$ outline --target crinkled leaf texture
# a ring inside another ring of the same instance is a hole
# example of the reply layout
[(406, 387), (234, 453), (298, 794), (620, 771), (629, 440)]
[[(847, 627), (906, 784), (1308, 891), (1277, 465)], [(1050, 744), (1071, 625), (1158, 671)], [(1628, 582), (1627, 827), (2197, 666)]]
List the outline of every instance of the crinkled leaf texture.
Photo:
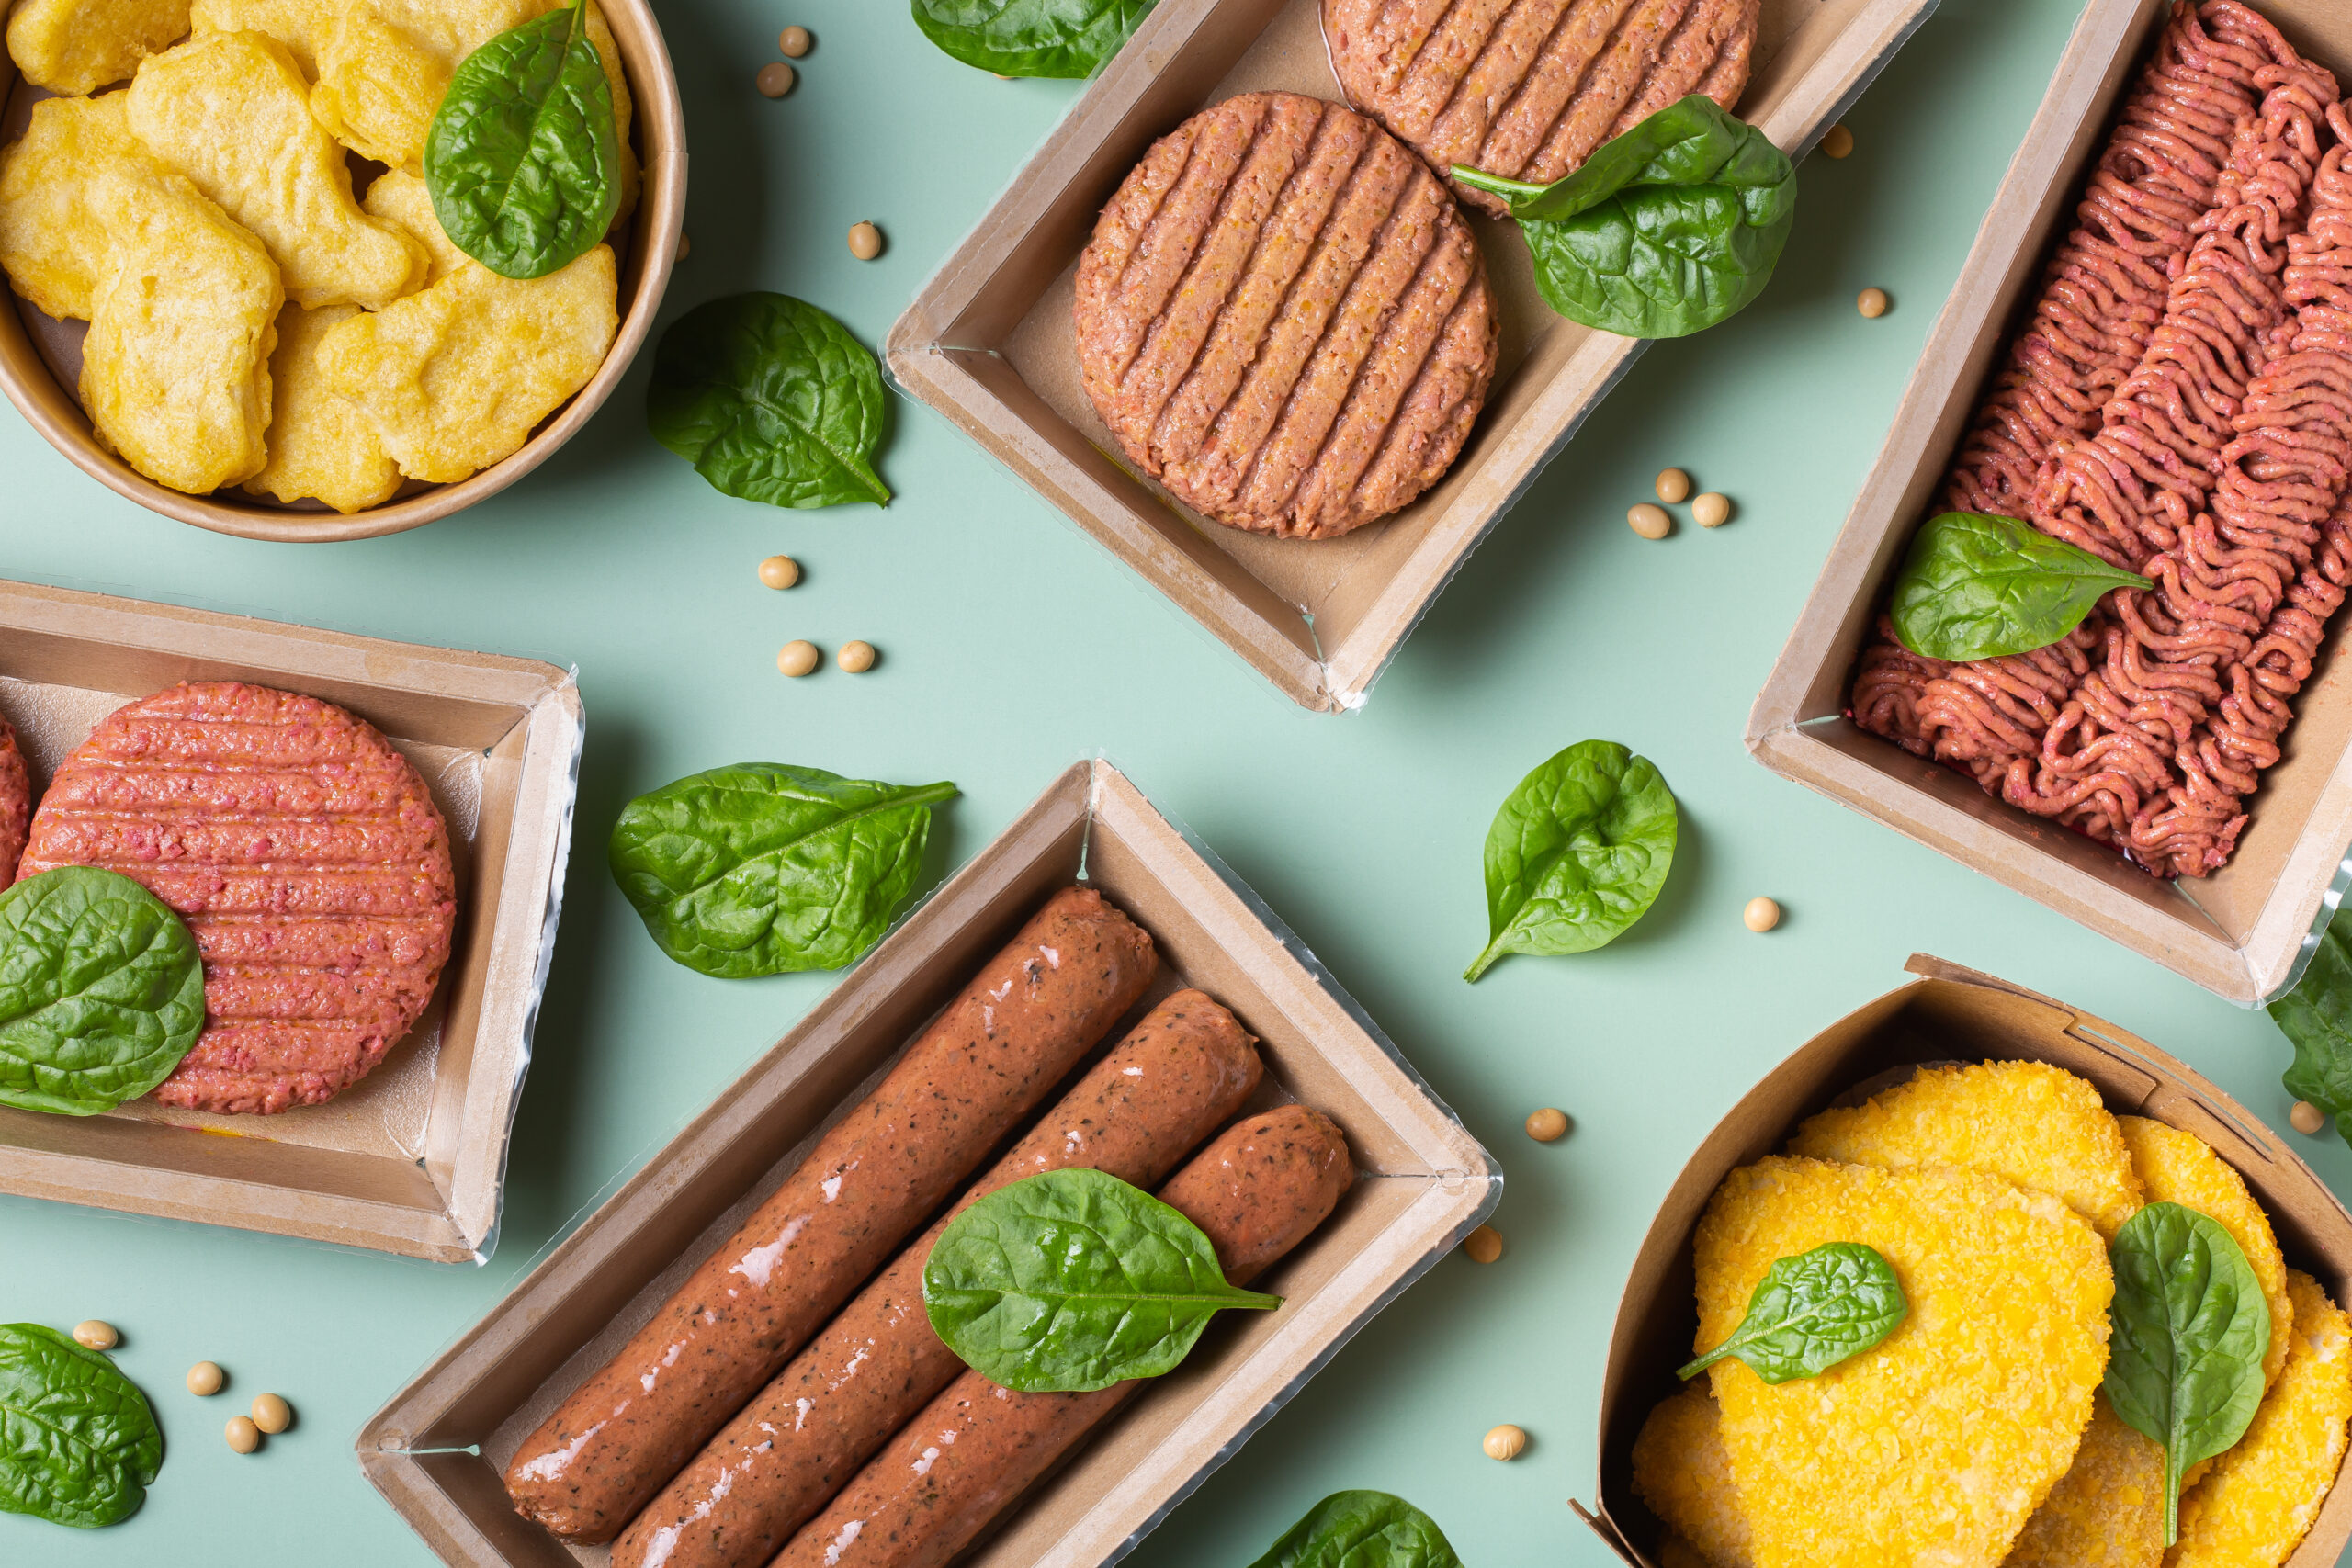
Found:
[(746, 763), (691, 775), (629, 802), (612, 830), (608, 857), (618, 884), (665, 954), (703, 974), (731, 978), (846, 966), (880, 939), (919, 874), (933, 805), (956, 796), (952, 783), (913, 787), (843, 778), (822, 770), (783, 764)]
[(648, 394), (648, 422), (656, 440), (690, 461), (711, 485), (729, 495), (783, 507), (812, 508), (860, 502), (886, 504), (891, 495), (871, 466), (882, 436), (887, 407), (878, 367), (872, 355), (830, 315), (810, 304), (778, 293), (754, 292), (706, 302), (672, 323), (657, 350)]
[(62, 865), (0, 892), (0, 1105), (73, 1115), (91, 1115), (148, 1093), (170, 1075), (200, 1034), (206, 1016), (202, 964), (194, 941), (179, 916), (138, 883), (112, 870)]
[(1484, 853), (1491, 941), (1464, 975), (1472, 982), (1504, 953), (1569, 954), (1602, 946), (1630, 928), (1655, 902), (1670, 867), (1679, 829), (1675, 799), (1653, 763), (1614, 742), (1589, 739), (1566, 749), (1527, 775), (1504, 801), (1491, 826)]
[(108, 1359), (41, 1325), (0, 1324), (0, 1511), (28, 1514), (63, 1525), (92, 1529), (119, 1523), (137, 1511), (163, 1461), (163, 1438), (144, 1395)]
[(1153, 6), (1154, 0), (912, 0), (913, 19), (926, 37), (952, 58), (1006, 77), (1089, 78), (1117, 52)]
[(2110, 1354), (2102, 1386), (2120, 1419), (2165, 1449), (2165, 1544), (2176, 1541), (2180, 1476), (2190, 1466), (2234, 1446), (2251, 1422), (2265, 1393), (2264, 1364), (2270, 1339), (2270, 1312), (2259, 1280), (2236, 1242), (2216, 1220), (2182, 1205), (2162, 1201), (2145, 1206), (2120, 1229), (2109, 1249), (2115, 1275)]
[(2055, 644), (2074, 630), (2105, 593), (2119, 588), (2150, 590), (2152, 581), (2011, 517), (1951, 511), (1929, 519), (1915, 536), (1897, 581), (1889, 614), (1899, 639), (1915, 654), (1960, 662), (2026, 652)]
[(436, 216), (450, 242), (493, 272), (516, 280), (544, 276), (560, 270), (601, 243), (617, 213), (621, 192), (617, 125), (608, 79), (586, 28), (586, 0), (574, 1), (492, 39), (459, 63), (429, 128), (422, 163)]
[(2333, 1116), (2338, 1134), (2352, 1143), (2352, 1127), (2342, 1119), (2352, 1108), (2352, 910), (2339, 908), (2323, 932), (2303, 976), (2292, 991), (2267, 1005), (2269, 1013), (2293, 1046), (2295, 1061), (2283, 1076), (2283, 1085), (2292, 1094)]
[(1074, 1168), (1031, 1177), (988, 1194), (950, 1222), (925, 1263), (923, 1294), (933, 1328), (966, 1363), (1001, 1386), (1023, 1392), (1086, 1392), (1170, 1371), (1184, 1359), (1216, 1312), (1228, 1308), (1272, 1309), (1280, 1300), (1227, 1284), (1207, 1235), (1175, 1208), (1104, 1172)]
[(1726, 1356), (1737, 1358), (1770, 1385), (1815, 1375), (1882, 1343), (1907, 1316), (1907, 1302), (1893, 1266), (1872, 1247), (1858, 1243), (1831, 1243), (1775, 1261), (1754, 1291), (1742, 1322), (1726, 1341), (1680, 1369), (1679, 1375), (1686, 1381)]
[(1703, 95), (1694, 94), (1663, 108), (1604, 145), (1577, 171), (1546, 186), (1507, 179), (1457, 164), (1453, 173), (1464, 183), (1506, 197), (1531, 249), (1539, 291), (1556, 312), (1587, 326), (1635, 338), (1677, 338), (1719, 323), (1747, 305), (1768, 283), (1792, 227), (1797, 189), (1793, 164), (1760, 130), (1737, 119)]
[(1459, 1559), (1433, 1519), (1404, 1499), (1378, 1491), (1357, 1490), (1339, 1492), (1324, 1498), (1283, 1535), (1251, 1568), (1463, 1568)]

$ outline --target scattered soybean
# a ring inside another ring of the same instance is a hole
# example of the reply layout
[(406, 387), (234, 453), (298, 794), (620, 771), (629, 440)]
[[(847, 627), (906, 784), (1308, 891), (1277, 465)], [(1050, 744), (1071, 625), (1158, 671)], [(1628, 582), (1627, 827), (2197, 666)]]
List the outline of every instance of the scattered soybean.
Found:
[(1562, 1111), (1553, 1108), (1544, 1108), (1533, 1112), (1526, 1119), (1525, 1131), (1530, 1137), (1541, 1143), (1553, 1143), (1563, 1137), (1569, 1130), (1569, 1119)]
[(847, 236), (847, 244), (854, 257), (862, 261), (870, 261), (878, 257), (883, 248), (883, 237), (876, 225), (869, 221), (862, 221), (850, 228)]
[(785, 28), (779, 36), (779, 48), (784, 54), (792, 59), (804, 58), (812, 49), (813, 38), (808, 28), (797, 24)]
[(1691, 485), (1688, 473), (1678, 468), (1668, 468), (1659, 473), (1655, 482), (1655, 491), (1658, 501), (1668, 503), (1679, 503), (1690, 496)]
[(1527, 1434), (1519, 1426), (1503, 1423), (1492, 1428), (1485, 1436), (1482, 1446), (1487, 1456), (1500, 1461), (1510, 1461), (1525, 1450), (1528, 1440)]
[(856, 674), (867, 671), (874, 666), (876, 657), (876, 651), (871, 644), (862, 640), (854, 640), (843, 645), (837, 653), (836, 661), (840, 669), (848, 673)]
[(1650, 540), (1665, 539), (1671, 528), (1671, 517), (1661, 506), (1645, 502), (1632, 507), (1627, 513), (1627, 525), (1641, 537)]
[(790, 64), (780, 62), (772, 62), (760, 69), (755, 77), (755, 86), (762, 95), (771, 99), (778, 99), (789, 94), (797, 84), (797, 73)]
[(759, 580), (767, 587), (774, 590), (785, 590), (796, 585), (800, 576), (800, 569), (792, 557), (779, 554), (766, 558), (760, 563), (758, 570)]
[(1885, 290), (1876, 288), (1863, 289), (1858, 297), (1857, 308), (1864, 318), (1874, 319), (1883, 316), (1890, 308), (1891, 300)]
[(1695, 498), (1691, 503), (1693, 519), (1703, 527), (1712, 528), (1720, 526), (1730, 519), (1732, 508), (1729, 499), (1719, 492), (1703, 492)]
[(224, 1384), (225, 1377), (221, 1368), (215, 1362), (205, 1360), (193, 1365), (186, 1375), (186, 1385), (188, 1392), (200, 1397), (208, 1397), (218, 1393)]
[(1753, 898), (1744, 907), (1743, 920), (1747, 930), (1757, 932), (1769, 931), (1776, 927), (1781, 917), (1781, 909), (1776, 901), (1767, 897), (1758, 896)]
[(119, 1335), (113, 1325), (102, 1320), (92, 1319), (77, 1324), (71, 1334), (74, 1341), (85, 1348), (96, 1351), (112, 1350), (119, 1343)]
[(1475, 1263), (1490, 1264), (1499, 1259), (1504, 1250), (1501, 1235), (1490, 1225), (1482, 1224), (1472, 1231), (1463, 1243), (1463, 1250)]
[(820, 662), (820, 654), (813, 644), (804, 639), (796, 639), (784, 646), (777, 657), (777, 668), (785, 676), (797, 678), (811, 673)]

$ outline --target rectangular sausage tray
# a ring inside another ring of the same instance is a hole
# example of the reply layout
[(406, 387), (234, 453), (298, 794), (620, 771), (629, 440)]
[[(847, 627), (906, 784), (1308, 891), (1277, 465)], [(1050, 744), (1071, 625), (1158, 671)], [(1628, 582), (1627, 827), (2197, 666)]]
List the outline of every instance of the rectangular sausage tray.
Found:
[[(1899, 564), (2023, 307), (2041, 285), (2043, 256), (2064, 224), (2120, 102), (2169, 10), (2167, 0), (2089, 0), (2042, 102), (2004, 179), (1823, 570), (1750, 714), (1746, 744), (1764, 767), (1828, 795), (2244, 1006), (2256, 1006), (2292, 987), (2352, 878), (2352, 665), (2342, 654), (2352, 615), (2338, 615), (2281, 743), (2285, 758), (2264, 774), (2240, 848), (2225, 869), (2204, 879), (2156, 880), (2104, 846), (1990, 797), (1965, 778), (1861, 729), (1845, 716), (1854, 668)], [(2338, 0), (2255, 0), (2298, 49), (2352, 84), (2352, 12)]]
[(456, 1568), (560, 1568), (607, 1561), (606, 1548), (567, 1546), (514, 1513), (499, 1477), (521, 1441), (634, 1331), (800, 1160), (818, 1136), (865, 1093), (924, 1025), (1055, 889), (1080, 880), (1098, 888), (1154, 936), (1163, 966), (1137, 1013), (1179, 986), (1196, 986), (1227, 1005), (1261, 1041), (1269, 1078), (1250, 1110), (1298, 1099), (1335, 1118), (1347, 1134), (1361, 1177), (1331, 1219), (1258, 1285), (1286, 1298), (1280, 1312), (1216, 1326), (1187, 1362), (1123, 1410), (963, 1561), (967, 1568), (1100, 1568), (1117, 1560), (1279, 1409), (1368, 1320), (1492, 1212), (1503, 1178), (1487, 1155), (1293, 934), (1203, 846), (1159, 813), (1125, 776), (1101, 761), (1072, 765), (1012, 824), (861, 961), (838, 987), (367, 1425), (356, 1442), (362, 1471), (443, 1561)]
[(368, 1078), (326, 1103), (267, 1116), (208, 1114), (137, 1100), (98, 1116), (77, 1118), (0, 1108), (0, 1191), (329, 1242), (447, 1262), (485, 1260), (496, 1244), (509, 1138), (556, 933), (583, 731), (581, 694), (571, 673), (539, 661), (390, 642), (226, 615), (15, 582), (0, 582), (0, 713), (15, 726), (37, 789), (97, 720), (125, 703), (183, 681), (239, 680), (298, 692), (341, 705), (377, 727), (418, 768), (449, 824), (459, 918), (438, 990), (418, 1024)]
[[(1501, 313), (1500, 363), (1477, 428), (1443, 481), (1395, 516), (1328, 542), (1273, 539), (1207, 522), (1129, 467), (1080, 387), (1071, 315), (1076, 262), (1103, 204), (1150, 143), (1198, 110), (1241, 92), (1277, 89), (1342, 100), (1320, 33), (1319, 0), (1162, 0), (896, 323), (886, 345), (890, 372), (909, 394), (933, 406), (1299, 705), (1334, 714), (1362, 706), (1375, 678), (1475, 547), (1525, 491), (1645, 345), (1566, 321), (1541, 303), (1524, 246), (1510, 224), (1471, 215)], [(1808, 150), (1928, 15), (1937, 0), (1763, 0), (1753, 75), (1737, 110), (1792, 153)]]

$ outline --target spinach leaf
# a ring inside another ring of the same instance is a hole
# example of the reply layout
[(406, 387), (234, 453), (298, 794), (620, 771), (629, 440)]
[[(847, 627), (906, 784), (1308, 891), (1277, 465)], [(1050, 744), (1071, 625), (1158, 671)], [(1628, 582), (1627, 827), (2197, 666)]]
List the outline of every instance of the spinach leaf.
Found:
[(2288, 1091), (2331, 1115), (2338, 1134), (2352, 1143), (2352, 1128), (2342, 1119), (2352, 1107), (2352, 909), (2339, 908), (2321, 934), (2313, 955), (2295, 989), (2267, 1005), (2269, 1013), (2293, 1046), (2294, 1061), (2281, 1079)]
[(1532, 185), (1455, 164), (1452, 174), (1463, 184), (1506, 197), (1531, 250), (1539, 290), (1555, 312), (1589, 327), (1638, 338), (1677, 338), (1717, 324), (1747, 305), (1768, 283), (1792, 226), (1797, 187), (1793, 164), (1758, 130), (1731, 116), (1704, 95), (1692, 95), (1663, 108), (1604, 145), (1577, 171), (1548, 186)]
[(932, 1325), (943, 1341), (970, 1366), (1001, 1386), (1022, 1392), (1091, 1392), (1130, 1379), (1161, 1375), (1182, 1361), (1216, 1312), (1227, 1308), (1272, 1310), (1281, 1299), (1228, 1285), (1208, 1237), (1178, 1210), (1114, 1177), (1093, 1169), (1069, 1168), (1025, 1178), (980, 1199), (948, 1224), (924, 1266), (923, 1296)]
[(1916, 534), (1896, 581), (1890, 615), (1905, 647), (1924, 657), (1962, 661), (2031, 651), (2056, 643), (2074, 630), (2107, 592), (2120, 588), (2148, 590), (2154, 583), (2011, 517), (1951, 511), (1932, 517)]
[(1900, 1325), (1908, 1314), (1907, 1301), (1891, 1264), (1872, 1247), (1856, 1243), (1830, 1243), (1774, 1261), (1752, 1294), (1747, 1313), (1732, 1337), (1678, 1371), (1685, 1382), (1727, 1356), (1739, 1359), (1769, 1384), (1817, 1374), (1881, 1343)]
[(731, 496), (782, 507), (810, 508), (860, 502), (886, 504), (891, 495), (870, 464), (882, 435), (887, 407), (879, 370), (873, 355), (830, 314), (781, 293), (754, 292), (706, 302), (672, 323), (657, 349), (648, 396), (648, 422), (656, 440), (690, 461), (712, 486)]
[(1153, 6), (1155, 0), (911, 0), (916, 26), (942, 51), (963, 62), (1008, 77), (1086, 78), (1114, 57)]
[(2250, 1424), (2265, 1391), (2263, 1367), (2270, 1338), (2269, 1309), (2259, 1281), (2233, 1238), (2214, 1219), (2177, 1203), (2158, 1202), (2144, 1207), (2120, 1228), (2109, 1248), (2117, 1284), (2110, 1310), (2112, 1341), (2103, 1387), (2120, 1419), (2165, 1449), (2165, 1544), (2176, 1541), (2180, 1476), (2189, 1466), (2234, 1446)]
[(73, 1115), (91, 1115), (147, 1093), (169, 1076), (203, 1030), (205, 1005), (202, 966), (195, 942), (180, 917), (140, 884), (110, 870), (62, 865), (20, 882), (0, 894), (0, 1105)]
[(110, 1359), (41, 1325), (0, 1324), (0, 1511), (32, 1515), (56, 1523), (82, 1528), (111, 1526), (137, 1512), (161, 1468), (164, 1443), (147, 1400)]
[(576, 0), (492, 39), (460, 62), (431, 122), (423, 156), (424, 172), (437, 218), (450, 242), (496, 274), (517, 279), (537, 278), (560, 270), (601, 243), (617, 213), (621, 194), (617, 127), (609, 82), (587, 30), (586, 0)]
[(783, 764), (748, 763), (697, 773), (636, 798), (624, 808), (611, 834), (608, 858), (620, 886), (665, 954), (692, 969), (722, 978), (848, 965), (879, 940), (918, 876), (933, 806), (958, 794), (953, 783), (914, 787), (846, 779), (821, 770)]
[(1676, 847), (1679, 821), (1675, 800), (1654, 764), (1613, 742), (1589, 739), (1561, 751), (1524, 778), (1498, 808), (1485, 847), (1485, 871), (1490, 918), (1490, 942), (1464, 975), (1473, 983), (1504, 953), (1568, 954), (1603, 946), (1631, 927), (1653, 904), (1666, 880)]
[(1461, 1568), (1461, 1562), (1434, 1521), (1405, 1500), (1384, 1492), (1359, 1490), (1336, 1493), (1322, 1500), (1276, 1541), (1250, 1568)]

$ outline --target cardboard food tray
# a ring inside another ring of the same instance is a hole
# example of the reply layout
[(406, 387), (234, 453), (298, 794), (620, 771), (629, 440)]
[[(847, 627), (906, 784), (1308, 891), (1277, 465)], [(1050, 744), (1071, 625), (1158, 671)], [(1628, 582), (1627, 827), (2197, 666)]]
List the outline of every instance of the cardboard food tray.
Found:
[(427, 1012), (372, 1074), (326, 1104), (268, 1115), (214, 1115), (139, 1100), (86, 1119), (0, 1108), (0, 1191), (357, 1247), (440, 1261), (483, 1261), (495, 1247), (509, 1135), (556, 931), (583, 724), (579, 690), (568, 672), (537, 661), (407, 645), (237, 616), (0, 581), (0, 713), (15, 726), (37, 787), (107, 713), (182, 681), (240, 680), (302, 693), (341, 705), (374, 725), (419, 769), (448, 822), (459, 906), (451, 954)]
[(1054, 890), (1083, 877), (1152, 933), (1162, 974), (1136, 1014), (1184, 984), (1207, 990), (1260, 1036), (1269, 1077), (1250, 1111), (1297, 1099), (1332, 1116), (1344, 1130), (1362, 1176), (1330, 1219), (1258, 1285), (1286, 1298), (1280, 1312), (1216, 1325), (1185, 1364), (1125, 1407), (962, 1561), (968, 1568), (1093, 1568), (1114, 1562), (1283, 1404), (1364, 1323), (1488, 1214), (1500, 1194), (1501, 1172), (1358, 1008), (1263, 906), (1107, 762), (1071, 766), (1005, 831), (867, 955), (822, 1001), (537, 1267), (519, 1286), (376, 1415), (356, 1438), (362, 1470), (444, 1562), (460, 1568), (560, 1568), (608, 1561), (607, 1548), (568, 1546), (515, 1515), (499, 1477), (524, 1438), (634, 1331), (804, 1156), (817, 1136), (862, 1098), (910, 1040)]
[[(2044, 255), (2071, 217), (2079, 188), (2104, 143), (2113, 114), (2167, 14), (2166, 0), (2089, 0), (2043, 101), (2001, 186), (1828, 560), (1751, 713), (1746, 743), (1766, 768), (1833, 797), (2242, 1005), (2254, 1006), (2291, 987), (2348, 882), (2346, 848), (2352, 836), (2352, 671), (2341, 654), (2352, 615), (2337, 616), (2282, 741), (2284, 759), (2265, 773), (2234, 858), (2210, 878), (2161, 882), (2105, 847), (1986, 795), (1968, 779), (1861, 730), (1845, 716), (1858, 656), (1998, 358), (2039, 289)], [(2352, 12), (2336, 0), (2254, 0), (2300, 49), (2352, 85)]]
[[(1716, 1188), (1733, 1169), (1780, 1150), (1800, 1122), (1867, 1080), (1925, 1063), (2016, 1059), (2047, 1062), (2096, 1083), (2110, 1112), (2148, 1117), (2197, 1134), (2240, 1173), (2269, 1218), (2289, 1264), (2314, 1275), (2337, 1303), (2352, 1302), (2352, 1214), (2280, 1137), (2188, 1066), (2142, 1039), (2059, 1001), (1928, 955), (1915, 954), (1905, 967), (1922, 977), (1843, 1017), (1785, 1060), (1724, 1117), (1678, 1177), (1636, 1256), (1616, 1317), (1601, 1393), (1596, 1511), (1577, 1510), (1623, 1561), (1649, 1568), (1657, 1562), (1660, 1525), (1632, 1491), (1632, 1445), (1651, 1409), (1679, 1387), (1675, 1369), (1690, 1356), (1697, 1327), (1690, 1239)], [(2338, 1482), (2286, 1568), (2333, 1568), (2352, 1536), (2352, 1488)]]
[[(1320, 33), (1318, 0), (1163, 0), (897, 322), (886, 347), (890, 370), (904, 390), (938, 410), (1301, 705), (1332, 713), (1361, 707), (1375, 677), (1451, 577), (1630, 365), (1642, 343), (1586, 329), (1549, 312), (1535, 291), (1530, 260), (1512, 224), (1471, 216), (1498, 298), (1501, 333), (1498, 375), (1472, 438), (1442, 483), (1396, 516), (1330, 541), (1277, 540), (1207, 521), (1132, 470), (1081, 389), (1071, 318), (1076, 263), (1102, 206), (1150, 143), (1200, 109), (1238, 93), (1276, 88), (1340, 100)], [(1753, 76), (1737, 111), (1793, 153), (1809, 147), (1934, 7), (1937, 0), (1764, 0)]]

